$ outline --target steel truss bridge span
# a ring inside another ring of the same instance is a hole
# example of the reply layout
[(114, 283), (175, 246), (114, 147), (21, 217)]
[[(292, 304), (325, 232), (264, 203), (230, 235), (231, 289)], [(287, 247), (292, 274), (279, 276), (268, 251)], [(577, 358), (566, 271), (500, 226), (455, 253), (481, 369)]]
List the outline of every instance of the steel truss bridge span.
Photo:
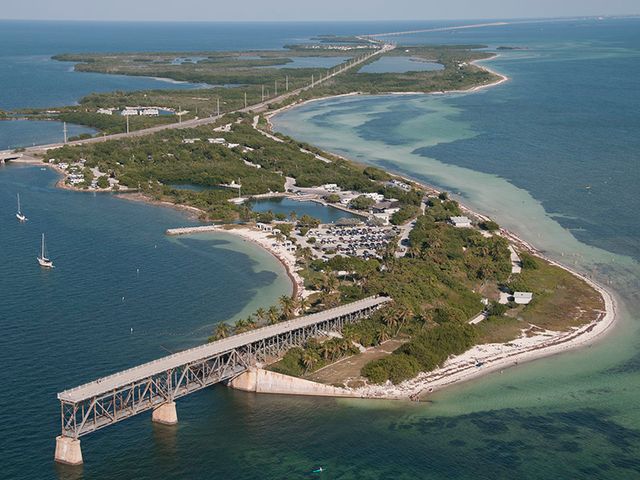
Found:
[(152, 361), (59, 393), (58, 398), (61, 403), (61, 436), (75, 440), (82, 436), (149, 410), (154, 410), (171, 403), (176, 399), (219, 382), (231, 379), (257, 363), (281, 355), (292, 347), (301, 346), (310, 338), (329, 331), (341, 331), (344, 326), (367, 316), (391, 299), (387, 297), (370, 297), (349, 304), (236, 335)]

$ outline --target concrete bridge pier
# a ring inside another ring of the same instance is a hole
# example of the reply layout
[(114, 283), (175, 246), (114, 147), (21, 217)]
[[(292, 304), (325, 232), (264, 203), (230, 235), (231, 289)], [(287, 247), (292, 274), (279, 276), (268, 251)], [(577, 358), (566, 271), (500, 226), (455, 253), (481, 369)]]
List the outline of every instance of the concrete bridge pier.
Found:
[(82, 452), (81, 451), (80, 440), (69, 437), (61, 436), (56, 437), (55, 461), (59, 463), (74, 466), (83, 464)]
[(160, 424), (167, 425), (174, 425), (178, 423), (177, 411), (175, 402), (171, 401), (163, 404), (152, 411), (152, 421)]

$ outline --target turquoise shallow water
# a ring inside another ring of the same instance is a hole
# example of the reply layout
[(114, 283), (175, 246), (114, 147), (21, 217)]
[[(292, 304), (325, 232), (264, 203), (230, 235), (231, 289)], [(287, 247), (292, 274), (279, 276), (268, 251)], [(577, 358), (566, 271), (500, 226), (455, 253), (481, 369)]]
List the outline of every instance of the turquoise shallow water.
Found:
[[(637, 459), (640, 445), (638, 305), (640, 234), (638, 227), (638, 166), (637, 85), (640, 20), (610, 20), (512, 26), (448, 36), (422, 36), (419, 40), (520, 46), (527, 49), (505, 52), (489, 65), (512, 77), (508, 83), (478, 93), (403, 97), (392, 96), (331, 99), (305, 105), (273, 119), (277, 130), (358, 160), (381, 166), (447, 189), (475, 209), (488, 214), (554, 258), (589, 275), (616, 292), (619, 304), (619, 326), (607, 339), (587, 349), (544, 360), (445, 391), (435, 396), (429, 409), (417, 415), (426, 433), (450, 425), (450, 434), (472, 423), (468, 438), (451, 444), (466, 455), (482, 450), (475, 442), (484, 438), (493, 446), (483, 453), (497, 455), (496, 463), (511, 462), (515, 472), (526, 478), (547, 478), (554, 473), (562, 478), (635, 478), (640, 475)], [(535, 451), (547, 456), (546, 468), (538, 464)], [(462, 478), (470, 474), (469, 466), (460, 468)], [(620, 459), (633, 451), (633, 458)]]
[[(319, 103), (292, 111), (276, 121), (282, 130), (366, 162), (376, 163), (452, 189), (469, 204), (492, 215), (557, 258), (594, 275), (620, 293), (622, 323), (613, 335), (594, 347), (520, 367), (439, 393), (430, 404), (419, 404), (252, 395), (215, 387), (178, 401), (178, 428), (153, 427), (147, 414), (83, 438), (84, 468), (72, 469), (52, 465), (53, 440), (59, 429), (57, 390), (201, 341), (215, 323), (270, 303), (290, 286), (278, 264), (268, 255), (235, 238), (204, 236), (165, 238), (164, 228), (190, 223), (181, 213), (103, 196), (54, 190), (52, 172), (14, 167), (0, 169), (0, 327), (1, 378), (6, 388), (0, 399), (0, 445), (4, 477), (14, 479), (106, 479), (315, 478), (310, 472), (320, 464), (326, 469), (321, 478), (344, 479), (549, 479), (631, 479), (640, 477), (640, 363), (637, 312), (638, 266), (631, 256), (638, 244), (637, 217), (623, 217), (635, 208), (632, 179), (638, 174), (634, 117), (635, 75), (620, 74), (618, 61), (634, 70), (639, 27), (612, 22), (521, 26), (428, 37), (435, 41), (523, 44), (531, 49), (506, 54), (495, 64), (513, 77), (511, 84), (470, 96), (373, 98)], [(205, 45), (210, 36), (234, 38), (228, 31), (195, 26), (191, 35), (148, 35), (160, 49), (175, 41), (175, 45)], [(35, 264), (39, 235), (44, 229), (57, 269), (42, 273)], [(405, 29), (394, 25), (341, 25), (317, 30), (363, 32)], [(15, 191), (20, 191), (30, 222), (21, 226), (14, 220)], [(617, 180), (606, 194), (596, 187), (601, 172), (600, 160)], [(603, 81), (622, 85), (618, 99), (600, 95)], [(258, 42), (264, 30), (249, 28), (254, 37), (235, 35), (238, 46)], [(596, 197), (582, 197), (584, 179), (574, 179), (574, 172), (587, 177)], [(127, 37), (97, 32), (114, 39), (109, 48), (118, 51)], [(299, 24), (290, 36), (304, 38), (313, 28)], [(565, 60), (544, 62), (544, 51), (560, 53)], [(592, 73), (587, 77), (561, 76), (573, 68)], [(506, 150), (499, 148), (515, 134), (518, 142)], [(539, 95), (559, 89), (544, 105)], [(590, 148), (570, 156), (587, 138)], [(584, 94), (597, 108), (584, 108)], [(563, 223), (576, 217), (580, 228)], [(581, 96), (568, 94), (581, 84)]]

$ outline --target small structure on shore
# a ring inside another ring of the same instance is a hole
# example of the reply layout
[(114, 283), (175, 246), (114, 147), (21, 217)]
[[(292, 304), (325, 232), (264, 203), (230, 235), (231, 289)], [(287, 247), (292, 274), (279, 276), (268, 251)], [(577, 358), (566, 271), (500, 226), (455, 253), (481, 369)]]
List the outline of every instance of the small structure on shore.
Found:
[(454, 216), (450, 218), (450, 222), (454, 227), (459, 228), (471, 228), (472, 224), (471, 225), (471, 221), (468, 217), (464, 216)]
[(529, 304), (532, 300), (533, 296), (533, 293), (529, 292), (514, 292), (513, 297), (516, 304), (525, 305)]

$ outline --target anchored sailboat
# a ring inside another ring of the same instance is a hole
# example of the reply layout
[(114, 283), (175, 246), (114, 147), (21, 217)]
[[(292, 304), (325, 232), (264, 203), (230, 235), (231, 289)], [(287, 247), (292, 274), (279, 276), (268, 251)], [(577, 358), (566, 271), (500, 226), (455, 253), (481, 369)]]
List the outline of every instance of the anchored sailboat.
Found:
[(16, 218), (21, 222), (25, 222), (27, 221), (27, 217), (21, 212), (20, 199), (20, 197), (18, 193), (17, 196), (17, 209)]
[(41, 249), (41, 253), (37, 258), (38, 262), (41, 267), (48, 268), (53, 268), (53, 263), (51, 259), (50, 259), (46, 256), (45, 247), (45, 236), (43, 232), (42, 237)]

